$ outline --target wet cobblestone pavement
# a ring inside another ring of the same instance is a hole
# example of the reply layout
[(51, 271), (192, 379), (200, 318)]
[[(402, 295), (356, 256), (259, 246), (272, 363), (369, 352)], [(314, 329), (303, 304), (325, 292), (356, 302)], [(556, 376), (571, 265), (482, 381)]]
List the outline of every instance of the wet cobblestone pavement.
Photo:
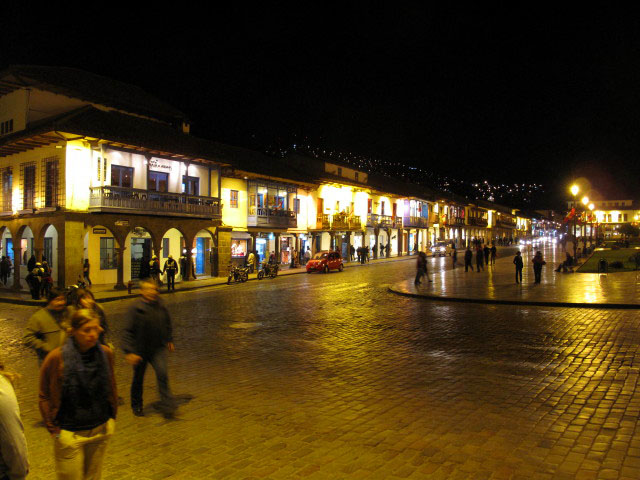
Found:
[[(156, 398), (155, 377), (148, 371), (145, 387), (146, 417), (134, 418), (126, 404), (119, 412), (116, 433), (106, 457), (105, 479), (308, 478), (631, 479), (640, 477), (640, 394), (636, 391), (639, 375), (640, 311), (501, 306), (432, 302), (393, 295), (386, 288), (414, 274), (414, 263), (399, 261), (324, 275), (300, 275), (164, 296), (174, 317), (176, 351), (170, 358), (170, 376), (174, 393), (194, 397), (181, 407), (177, 420), (165, 420), (148, 407)], [(36, 358), (20, 346), (22, 328), (35, 307), (2, 304), (0, 308), (0, 344), (7, 364), (25, 375), (17, 389), (30, 448), (33, 479), (52, 479), (52, 447), (45, 429), (38, 425)], [(129, 300), (103, 304), (117, 338)], [(128, 404), (131, 371), (119, 354), (116, 371), (120, 392)]]

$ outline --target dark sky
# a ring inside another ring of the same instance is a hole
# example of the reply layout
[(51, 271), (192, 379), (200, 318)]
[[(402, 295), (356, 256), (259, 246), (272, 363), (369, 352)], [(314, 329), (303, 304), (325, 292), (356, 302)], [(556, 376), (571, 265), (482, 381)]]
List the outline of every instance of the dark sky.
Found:
[(310, 137), (315, 144), (423, 166), (440, 172), (481, 180), (545, 183), (560, 193), (573, 176), (587, 176), (599, 191), (635, 195), (635, 185), (640, 174), (640, 122), (640, 22), (634, 11), (615, 10), (608, 4), (562, 10), (530, 3), (512, 10), (485, 6), (460, 8), (396, 5), (394, 9), (372, 10), (346, 2), (337, 8), (324, 5), (299, 10), (273, 6), (263, 9), (206, 10), (142, 9), (81, 11), (77, 17), (10, 10), (0, 11), (0, 67), (18, 63), (74, 66), (139, 85), (185, 111), (194, 122), (193, 133), (238, 145), (265, 144), (294, 135)]

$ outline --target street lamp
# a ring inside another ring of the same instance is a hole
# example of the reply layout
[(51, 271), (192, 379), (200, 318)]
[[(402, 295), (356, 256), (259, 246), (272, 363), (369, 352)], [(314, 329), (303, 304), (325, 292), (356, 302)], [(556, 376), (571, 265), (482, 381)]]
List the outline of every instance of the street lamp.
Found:
[[(590, 214), (591, 225), (590, 232), (590, 247), (593, 248), (593, 211), (595, 207), (596, 206), (592, 203), (591, 202), (588, 206), (588, 207), (591, 213)], [(596, 237), (596, 242), (597, 240), (597, 235)]]
[(574, 264), (576, 261), (577, 248), (576, 225), (576, 218), (577, 208), (576, 197), (579, 191), (579, 187), (575, 184), (571, 186), (570, 190), (572, 194), (573, 198), (573, 206), (574, 210), (573, 223), (573, 242)]

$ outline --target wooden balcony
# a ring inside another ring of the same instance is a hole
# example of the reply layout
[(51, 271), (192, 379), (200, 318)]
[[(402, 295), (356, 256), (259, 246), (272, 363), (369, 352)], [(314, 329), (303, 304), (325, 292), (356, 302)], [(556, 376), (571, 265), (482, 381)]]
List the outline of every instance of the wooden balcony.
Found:
[(148, 191), (146, 190), (120, 187), (105, 186), (103, 187), (91, 187), (89, 212), (121, 212), (150, 215), (190, 217), (220, 219), (221, 215), (220, 200), (215, 197), (192, 196), (175, 193)]
[(395, 220), (392, 216), (373, 214), (367, 214), (367, 226), (371, 227), (394, 228), (402, 228), (402, 217), (396, 217)]
[(481, 227), (487, 227), (488, 223), (488, 220), (483, 218), (473, 217), (469, 217), (468, 220), (468, 225), (476, 226)]
[(361, 229), (361, 222), (360, 217), (355, 215), (339, 214), (329, 215), (331, 214), (323, 214), (317, 219), (316, 230), (337, 231), (353, 231)]
[(506, 219), (497, 218), (496, 221), (496, 227), (516, 229), (517, 223), (514, 219), (513, 221)]
[(285, 210), (271, 209), (259, 207), (250, 207), (248, 216), (247, 225), (250, 227), (269, 227), (285, 229), (290, 228), (297, 228), (297, 217), (295, 211)]
[(403, 217), (403, 221), (402, 221), (404, 228), (427, 228), (428, 226), (427, 219), (423, 217), (407, 216), (409, 217)]

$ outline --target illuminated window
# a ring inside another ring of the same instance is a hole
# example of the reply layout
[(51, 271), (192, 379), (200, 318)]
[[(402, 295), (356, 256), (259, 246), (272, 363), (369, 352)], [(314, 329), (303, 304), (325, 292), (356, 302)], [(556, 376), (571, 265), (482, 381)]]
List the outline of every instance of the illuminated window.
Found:
[(238, 208), (238, 191), (236, 190), (230, 190), (230, 208)]
[(295, 198), (294, 201), (294, 210), (296, 214), (299, 214), (300, 212), (300, 200), (299, 198)]
[(10, 166), (2, 170), (2, 205), (0, 211), (8, 212), (12, 210), (12, 197), (13, 181), (12, 170)]
[(115, 252), (115, 247), (114, 238), (104, 237), (100, 237), (100, 269), (102, 270), (117, 269), (117, 258)]
[(158, 192), (168, 192), (168, 173), (162, 172), (150, 171), (148, 178), (148, 190)]
[(126, 188), (133, 188), (133, 178), (134, 170), (132, 167), (128, 167), (117, 165), (111, 165), (111, 186), (116, 186)]
[(167, 259), (170, 253), (170, 239), (168, 238), (163, 238), (162, 241), (162, 251), (163, 249), (162, 257)]
[(30, 164), (25, 164), (21, 167), (23, 167), (22, 178), (23, 182), (23, 209), (33, 209), (35, 201), (36, 177), (36, 166), (34, 162)]
[(45, 191), (45, 207), (54, 207), (58, 205), (58, 161), (57, 157), (44, 159)]

